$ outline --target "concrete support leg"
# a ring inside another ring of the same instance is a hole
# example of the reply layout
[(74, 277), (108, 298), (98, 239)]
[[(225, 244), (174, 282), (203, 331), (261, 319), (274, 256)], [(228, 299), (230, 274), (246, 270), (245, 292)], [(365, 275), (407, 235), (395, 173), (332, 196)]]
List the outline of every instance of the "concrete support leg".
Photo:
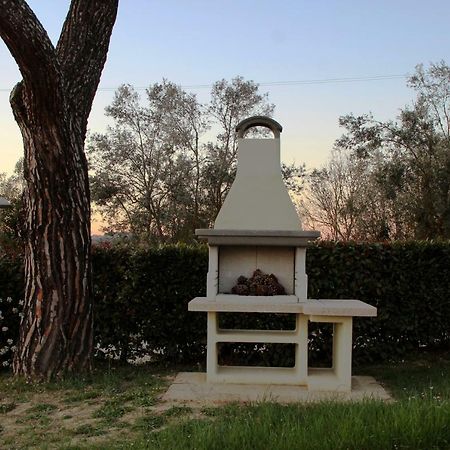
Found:
[(339, 322), (334, 323), (333, 336), (334, 334), (333, 343), (333, 368), (339, 384), (343, 390), (351, 390), (352, 356), (352, 317), (341, 317)]
[(218, 324), (217, 322), (218, 316), (216, 312), (208, 312), (207, 315), (207, 382), (214, 382), (217, 380), (218, 364), (217, 339), (218, 329)]
[(295, 353), (295, 370), (297, 381), (299, 385), (306, 384), (308, 375), (308, 317), (301, 314), (296, 314), (296, 331), (297, 339)]
[(310, 368), (308, 371), (308, 385), (310, 390), (345, 392), (351, 391), (352, 350), (352, 317), (346, 316), (310, 316), (309, 320), (313, 322), (328, 323), (333, 323), (333, 360), (331, 369), (324, 369)]

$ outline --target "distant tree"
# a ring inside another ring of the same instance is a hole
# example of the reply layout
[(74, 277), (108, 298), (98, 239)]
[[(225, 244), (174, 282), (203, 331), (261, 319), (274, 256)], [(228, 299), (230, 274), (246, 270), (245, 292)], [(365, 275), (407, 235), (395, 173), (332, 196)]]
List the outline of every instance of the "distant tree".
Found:
[(11, 204), (11, 208), (4, 209), (0, 210), (0, 247), (13, 247), (21, 252), (21, 236), (23, 236), (22, 197), (24, 188), (23, 169), (23, 158), (20, 158), (15, 167), (14, 173), (9, 176), (5, 173), (0, 173), (0, 195), (8, 200)]
[[(259, 94), (257, 84), (237, 77), (230, 83), (223, 80), (214, 84), (210, 104), (201, 106), (195, 96), (166, 80), (152, 85), (147, 89), (144, 103), (132, 85), (124, 85), (117, 90), (112, 104), (106, 108), (106, 115), (114, 121), (104, 134), (94, 133), (89, 140), (88, 151), (90, 161), (93, 198), (108, 225), (107, 230), (112, 232), (129, 231), (134, 235), (155, 242), (180, 241), (193, 241), (195, 228), (208, 227), (213, 223), (235, 176), (237, 151), (236, 126), (243, 118), (255, 114), (271, 115), (274, 107), (267, 100), (267, 94)], [(283, 164), (282, 169), (287, 185), (293, 194), (297, 194), (302, 186), (304, 167), (294, 164)], [(214, 141), (204, 142), (207, 130), (218, 135)]]
[(25, 224), (25, 271), (26, 278), (24, 316), (21, 324), (20, 337), (13, 365), (15, 374), (38, 379), (48, 379), (70, 371), (74, 372), (89, 369), (92, 350), (92, 303), (90, 239), (90, 200), (87, 165), (84, 153), (84, 144), (89, 113), (105, 61), (119, 0), (72, 0), (58, 43), (55, 48), (42, 25), (24, 0), (2, 0), (0, 11), (0, 34), (17, 63), (23, 79), (12, 91), (10, 100), (14, 115), (22, 134), (25, 152), (24, 165), (24, 176), (26, 183), (24, 194)]
[[(340, 118), (340, 123), (347, 131), (336, 143), (335, 148), (339, 150), (333, 157), (331, 164), (335, 164), (344, 153), (342, 172), (351, 171), (352, 167), (362, 167), (356, 180), (354, 196), (358, 204), (367, 206), (354, 212), (356, 216), (352, 222), (352, 231), (346, 230), (345, 237), (332, 231), (333, 237), (345, 239), (425, 239), (450, 238), (450, 125), (448, 112), (450, 108), (450, 68), (443, 62), (431, 65), (426, 71), (422, 65), (417, 66), (415, 74), (409, 78), (408, 83), (418, 94), (412, 107), (403, 107), (397, 120), (378, 121), (370, 114), (359, 116), (348, 115)], [(342, 209), (335, 198), (330, 198), (330, 205), (318, 205), (318, 201), (322, 196), (323, 185), (315, 182), (317, 173), (313, 174), (309, 188), (313, 201), (318, 209), (313, 213), (322, 216), (334, 212), (336, 221), (344, 221), (349, 209)], [(327, 182), (329, 173), (321, 172)], [(347, 184), (352, 180), (351, 176), (343, 180)]]
[(365, 174), (363, 165), (335, 149), (327, 166), (318, 170), (313, 170), (308, 179), (308, 187), (304, 195), (304, 204), (306, 208), (307, 214), (313, 223), (317, 224), (327, 233), (327, 237), (334, 240), (348, 240), (354, 237), (358, 219), (363, 213), (366, 206), (363, 199), (361, 188)]
[(289, 164), (282, 162), (281, 165), (281, 169), (282, 177), (288, 191), (291, 195), (291, 199), (295, 201), (298, 195), (303, 192), (306, 174), (305, 164), (298, 164), (293, 162)]
[(93, 134), (88, 149), (93, 174), (91, 178), (93, 197), (108, 223), (111, 231), (130, 231), (137, 235), (142, 234), (159, 242), (170, 239), (175, 240), (186, 238), (202, 221), (200, 182), (203, 162), (201, 152), (200, 137), (207, 127), (202, 108), (194, 95), (188, 94), (171, 82), (166, 80), (148, 87), (146, 94), (146, 106), (142, 105), (138, 93), (130, 86), (124, 85), (119, 88), (111, 105), (106, 108), (106, 114), (115, 121), (105, 134)]

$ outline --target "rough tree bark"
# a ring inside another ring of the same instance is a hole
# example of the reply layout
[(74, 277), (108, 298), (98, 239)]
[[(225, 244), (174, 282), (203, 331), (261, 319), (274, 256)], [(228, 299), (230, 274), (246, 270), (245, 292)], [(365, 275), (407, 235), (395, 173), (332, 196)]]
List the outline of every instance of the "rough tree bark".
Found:
[(53, 46), (42, 25), (24, 0), (0, 0), (0, 34), (18, 65), (23, 79), (12, 91), (10, 100), (14, 115), (22, 134), (25, 154), (24, 169), (26, 188), (24, 193), (26, 220), (25, 274), (26, 278), (24, 316), (22, 320), (18, 347), (13, 364), (14, 374), (36, 379), (47, 379), (67, 373), (89, 370), (92, 350), (92, 303), (90, 239), (90, 197), (84, 145), (88, 116), (106, 59), (110, 39), (117, 12), (118, 0), (72, 0), (57, 46)]

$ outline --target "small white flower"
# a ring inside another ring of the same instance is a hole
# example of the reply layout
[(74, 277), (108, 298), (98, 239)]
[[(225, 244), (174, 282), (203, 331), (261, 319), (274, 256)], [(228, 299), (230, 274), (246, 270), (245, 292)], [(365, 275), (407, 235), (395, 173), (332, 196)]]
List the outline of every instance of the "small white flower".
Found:
[(12, 298), (11, 297), (7, 297), (7, 300), (5, 300), (9, 303), (13, 302), (12, 301)]
[(8, 339), (7, 342), (8, 345), (12, 345), (13, 341), (12, 339)]
[(20, 305), (24, 305), (24, 300), (19, 300), (18, 304)]
[(9, 366), (9, 362), (7, 361), (3, 361), (2, 365), (5, 367)]
[(10, 347), (12, 348), (10, 350), (13, 352), (15, 352), (17, 348), (15, 345)]
[(18, 308), (12, 308), (12, 311), (15, 315), (18, 311)]
[(8, 331), (8, 327), (4, 326), (3, 328), (2, 326), (2, 331), (4, 332)]

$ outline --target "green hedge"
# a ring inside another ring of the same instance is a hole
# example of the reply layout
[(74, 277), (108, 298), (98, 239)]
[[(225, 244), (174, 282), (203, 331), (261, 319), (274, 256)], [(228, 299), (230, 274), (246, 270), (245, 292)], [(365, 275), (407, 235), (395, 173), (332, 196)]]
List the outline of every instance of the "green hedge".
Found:
[(370, 361), (402, 358), (409, 352), (425, 347), (449, 346), (450, 342), (450, 243), (417, 242), (397, 243), (380, 244), (344, 244), (322, 243), (308, 251), (307, 270), (309, 277), (309, 292), (311, 298), (341, 298), (360, 299), (378, 308), (378, 317), (373, 319), (367, 318), (356, 318), (354, 322), (354, 355), (356, 360)]
[[(113, 346), (123, 358), (143, 355), (150, 352), (155, 352), (175, 361), (187, 361), (200, 360), (204, 351), (206, 324), (206, 318), (204, 314), (187, 313), (187, 304), (194, 296), (205, 295), (208, 254), (205, 247), (168, 246), (159, 248), (138, 249), (113, 247), (95, 247), (93, 253), (95, 305), (95, 333), (97, 345), (108, 350)], [(147, 345), (140, 345), (143, 340)]]
[[(308, 249), (307, 262), (310, 298), (355, 298), (378, 307), (378, 318), (356, 318), (354, 329), (354, 360), (362, 362), (401, 358), (411, 351), (424, 347), (448, 346), (450, 342), (450, 243), (420, 242), (380, 244), (347, 244), (322, 242)], [(128, 358), (152, 353), (172, 361), (204, 362), (206, 338), (206, 313), (188, 313), (187, 304), (192, 297), (205, 295), (208, 252), (205, 247), (170, 246), (158, 248), (136, 248), (112, 246), (100, 246), (93, 249), (95, 304), (95, 337), (97, 346), (106, 350), (106, 354)], [(15, 304), (22, 294), (21, 259), (0, 256), (0, 298), (12, 297)], [(311, 356), (313, 362), (329, 351), (329, 331), (311, 326), (310, 340)], [(258, 327), (290, 326), (288, 316), (259, 315), (254, 321)], [(248, 325), (249, 318), (241, 315), (230, 315), (222, 320), (239, 328)], [(18, 326), (17, 315), (9, 314), (8, 330), (16, 330)], [(280, 363), (280, 354), (274, 358)]]

